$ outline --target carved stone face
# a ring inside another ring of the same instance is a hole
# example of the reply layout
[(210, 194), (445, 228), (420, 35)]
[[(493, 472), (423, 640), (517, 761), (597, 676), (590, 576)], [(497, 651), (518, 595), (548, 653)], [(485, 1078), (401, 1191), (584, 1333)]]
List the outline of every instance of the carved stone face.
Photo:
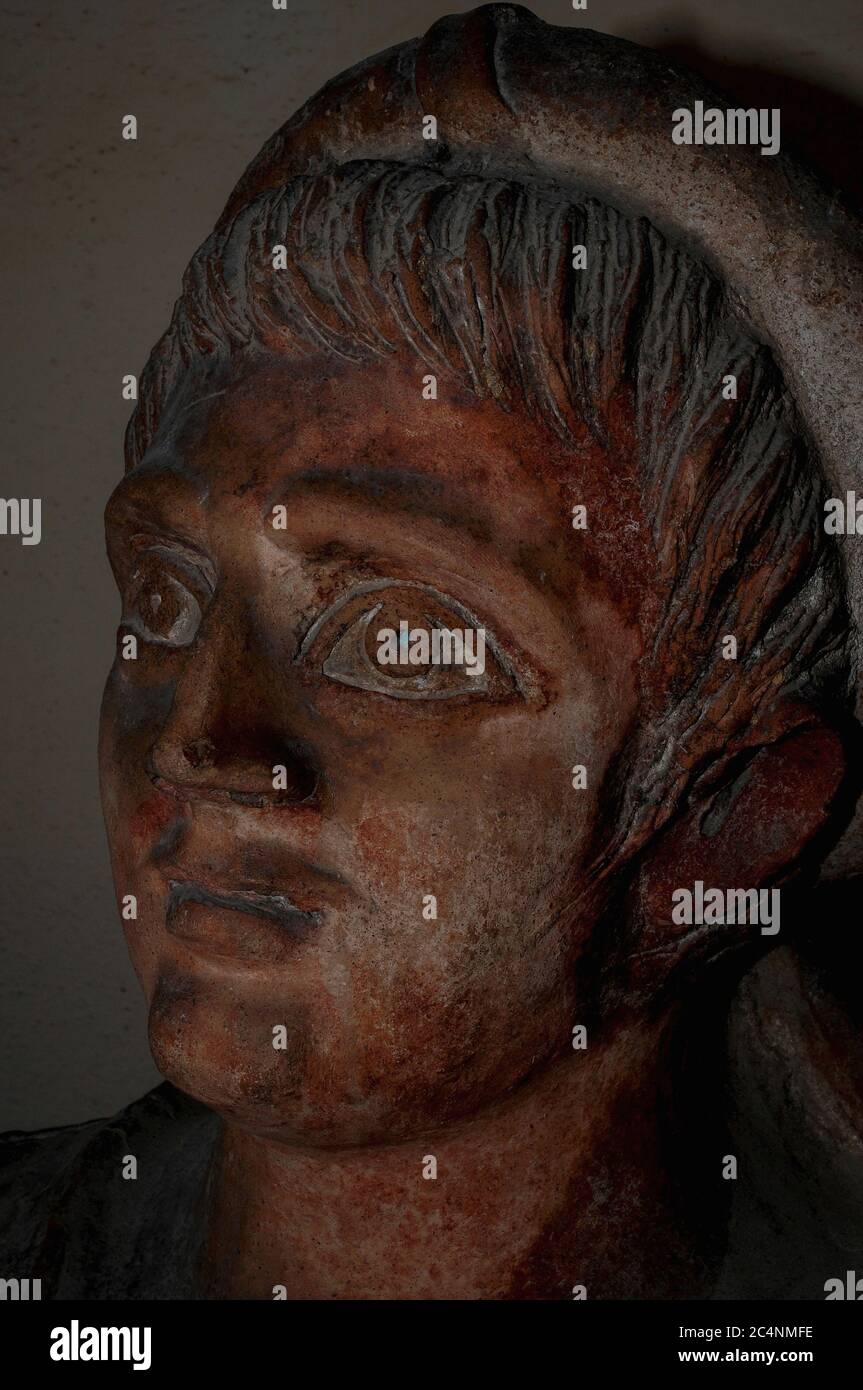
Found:
[[(593, 448), (561, 465), (561, 443), (545, 430), (461, 389), (425, 401), (420, 366), (404, 356), (369, 366), (258, 357), (221, 379), (200, 380), (165, 421), (141, 465), (126, 476), (108, 505), (108, 543), (124, 606), (117, 654), (104, 697), (101, 744), (103, 793), (118, 900), (134, 894), (138, 917), (124, 923), (132, 957), (150, 1005), (150, 1039), (157, 1065), (171, 1081), (247, 1128), (304, 1144), (343, 1144), (398, 1137), (474, 1113), (569, 1045), (595, 981), (584, 957), (596, 919), (580, 898), (596, 829), (598, 785), (633, 717), (640, 638), (628, 601), (643, 580), (622, 463)], [(484, 628), (487, 660), (481, 682), (456, 669), (388, 670), (376, 664), (376, 631), (404, 620), (416, 627)], [(603, 499), (604, 535), (572, 529), (571, 508)], [(586, 790), (572, 788), (576, 764), (591, 769)], [(137, 636), (137, 658), (122, 655), (129, 635)]]

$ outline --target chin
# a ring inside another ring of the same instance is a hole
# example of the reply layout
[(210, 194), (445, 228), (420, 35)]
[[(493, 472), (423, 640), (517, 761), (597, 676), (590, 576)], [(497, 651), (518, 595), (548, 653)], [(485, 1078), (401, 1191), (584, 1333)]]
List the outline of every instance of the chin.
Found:
[(176, 1088), (215, 1111), (227, 1124), (298, 1149), (343, 1149), (405, 1142), (464, 1121), (485, 1106), (489, 1096), (461, 1090), (457, 1096), (435, 1076), (402, 1076), (397, 1087), (385, 1068), (377, 1079), (366, 1078), (362, 1086), (332, 1065), (332, 1058), (346, 1056), (345, 1038), (314, 1039), (314, 1025), (295, 1013), (284, 1050), (275, 1051), (269, 1041), (271, 1010), (263, 1023), (236, 1006), (230, 1014), (213, 1009), (212, 1000), (202, 999), (198, 985), (181, 990), (174, 978), (160, 981), (150, 1009), (149, 1044), (156, 1067)]
[[(224, 981), (172, 970), (161, 970), (151, 999), (148, 1026), (149, 1045), (157, 1070), (178, 1089), (219, 1113), (226, 1120), (258, 1133), (301, 1133), (327, 1127), (322, 1111), (310, 1101), (313, 1089), (309, 1051), (310, 1027), (308, 1010), (301, 1005), (269, 1004), (263, 999), (245, 1001)], [(273, 1045), (273, 1024), (284, 1028), (284, 1045), (277, 1050)]]
[(404, 1142), (464, 1123), (504, 1097), (551, 1057), (554, 1037), (563, 1036), (560, 1025), (522, 1034), (511, 1027), (504, 1048), (474, 1015), (449, 1016), (445, 1027), (431, 1000), (419, 1012), (426, 1019), (405, 1037), (395, 1015), (380, 1017), (372, 1031), (363, 1031), (361, 1017), (338, 1008), (329, 993), (310, 988), (298, 993), (298, 982), (251, 970), (238, 973), (178, 963), (161, 961), (149, 1009), (149, 1044), (157, 1068), (168, 1081), (239, 1128), (299, 1148), (340, 1148)]

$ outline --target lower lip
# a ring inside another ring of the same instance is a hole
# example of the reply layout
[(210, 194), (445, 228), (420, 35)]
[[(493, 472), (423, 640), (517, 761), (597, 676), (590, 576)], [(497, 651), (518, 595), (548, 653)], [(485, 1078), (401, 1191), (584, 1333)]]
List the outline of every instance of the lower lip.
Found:
[(218, 958), (265, 963), (287, 960), (296, 954), (297, 948), (311, 937), (320, 925), (320, 915), (285, 906), (285, 899), (254, 894), (240, 899), (230, 894), (216, 895), (189, 884), (172, 884), (166, 915), (166, 928), (169, 934), (200, 952)]

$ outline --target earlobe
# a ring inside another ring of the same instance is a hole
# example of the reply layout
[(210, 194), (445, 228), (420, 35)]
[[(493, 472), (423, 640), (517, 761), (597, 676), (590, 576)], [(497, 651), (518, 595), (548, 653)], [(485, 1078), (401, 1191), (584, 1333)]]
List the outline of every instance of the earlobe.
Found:
[[(767, 906), (768, 920), (741, 918), (745, 892), (749, 892), (748, 909), (756, 905), (753, 891), (779, 887), (819, 860), (843, 827), (836, 819), (849, 764), (844, 741), (837, 731), (817, 721), (760, 750), (705, 799), (698, 799), (669, 825), (642, 861), (639, 884), (643, 921), (642, 951), (667, 951), (673, 956), (695, 942), (706, 957), (734, 943), (763, 935), (781, 940), (778, 917)], [(687, 902), (696, 903), (695, 917), (684, 909)]]

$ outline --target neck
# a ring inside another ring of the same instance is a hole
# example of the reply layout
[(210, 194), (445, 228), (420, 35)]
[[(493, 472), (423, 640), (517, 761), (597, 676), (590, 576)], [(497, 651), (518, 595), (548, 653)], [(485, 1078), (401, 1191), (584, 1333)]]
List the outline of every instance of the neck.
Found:
[[(684, 1132), (667, 1104), (671, 1019), (630, 1025), (549, 1066), (515, 1095), (456, 1129), (396, 1145), (304, 1152), (225, 1126), (211, 1175), (203, 1280), (207, 1297), (272, 1299), (278, 1285), (289, 1299), (570, 1299), (582, 1284), (588, 1298), (697, 1296), (705, 1288), (705, 1263), (683, 1209), (697, 1204), (699, 1233), (710, 1230), (710, 1193), (718, 1193), (721, 1147), (711, 1145), (703, 1163), (683, 1165), (680, 1152)], [(703, 1190), (696, 1193), (669, 1175), (685, 1168)], [(436, 1159), (437, 1178), (423, 1177), (430, 1155)]]

